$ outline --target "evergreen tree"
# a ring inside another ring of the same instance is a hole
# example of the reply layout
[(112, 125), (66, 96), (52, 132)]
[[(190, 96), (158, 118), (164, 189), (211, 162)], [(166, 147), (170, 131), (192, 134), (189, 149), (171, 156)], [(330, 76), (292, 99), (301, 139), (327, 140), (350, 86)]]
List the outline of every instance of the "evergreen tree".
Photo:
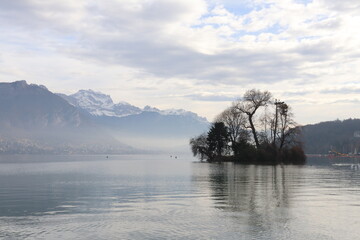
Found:
[(228, 144), (229, 140), (229, 136), (227, 128), (223, 122), (215, 122), (211, 127), (208, 133), (207, 140), (210, 152), (212, 153), (212, 158), (220, 157), (226, 153), (229, 147)]

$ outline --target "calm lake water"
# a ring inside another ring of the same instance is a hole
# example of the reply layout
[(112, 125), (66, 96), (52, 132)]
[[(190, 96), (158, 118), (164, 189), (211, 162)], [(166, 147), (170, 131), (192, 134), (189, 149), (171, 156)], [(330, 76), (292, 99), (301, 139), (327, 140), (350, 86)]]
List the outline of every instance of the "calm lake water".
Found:
[(247, 166), (230, 164), (211, 164), (194, 162), (194, 158), (181, 156), (176, 160), (167, 156), (109, 156), (108, 160), (105, 156), (0, 156), (0, 239), (308, 239), (360, 239), (360, 171), (350, 164), (340, 162), (333, 164), (325, 163), (320, 160), (321, 164), (301, 166)]

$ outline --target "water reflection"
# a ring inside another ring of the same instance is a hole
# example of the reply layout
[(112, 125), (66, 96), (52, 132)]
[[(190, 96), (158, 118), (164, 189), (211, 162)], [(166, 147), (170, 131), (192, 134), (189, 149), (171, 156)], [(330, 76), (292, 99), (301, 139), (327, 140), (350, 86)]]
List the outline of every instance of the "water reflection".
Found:
[[(292, 181), (295, 176), (301, 175), (302, 167), (293, 167), (290, 169), (280, 166), (266, 166), (240, 165), (229, 163), (224, 164), (201, 164), (203, 169), (196, 168), (193, 180), (199, 184), (200, 183), (202, 187), (207, 187), (211, 190), (211, 194), (217, 208), (221, 208), (225, 210), (229, 207), (231, 211), (241, 211), (247, 209), (256, 210), (261, 206), (265, 206), (266, 209), (280, 207), (289, 207), (289, 200), (290, 190), (289, 185), (293, 183)], [(207, 183), (207, 186), (203, 183)]]
[(37, 161), (14, 163), (0, 163), (0, 239), (202, 239), (356, 239), (358, 227), (360, 194), (360, 171), (352, 169), (347, 165), (342, 164), (322, 166), (256, 166), (238, 165), (230, 163), (219, 164), (196, 163), (189, 161), (169, 161), (168, 157), (160, 160), (144, 160), (139, 159), (93, 160), (65, 161), (61, 159), (57, 162), (52, 158), (47, 161)]
[[(285, 166), (267, 166), (239, 165), (230, 163), (224, 164), (201, 164), (194, 169), (193, 180), (196, 185), (201, 188), (203, 192), (208, 192), (213, 202), (213, 207), (221, 211), (231, 213), (234, 219), (238, 222), (239, 226), (245, 227), (244, 231), (251, 233), (251, 236), (265, 237), (261, 233), (267, 233), (269, 238), (273, 235), (275, 236), (279, 233), (279, 229), (287, 228), (288, 220), (292, 218), (290, 209), (293, 197), (292, 195), (293, 185), (301, 185), (302, 179), (302, 167), (293, 166), (289, 167)], [(287, 232), (282, 231), (282, 235)]]
[(351, 168), (347, 165), (322, 164), (321, 166), (267, 166), (239, 165), (230, 163), (222, 164), (204, 164), (196, 164), (193, 169), (193, 183), (202, 192), (208, 194), (211, 199), (211, 207), (219, 211), (220, 219), (231, 216), (233, 225), (237, 226), (237, 231), (243, 235), (252, 239), (350, 239), (354, 237), (353, 233), (357, 231), (359, 213), (357, 209), (360, 199), (360, 172)]

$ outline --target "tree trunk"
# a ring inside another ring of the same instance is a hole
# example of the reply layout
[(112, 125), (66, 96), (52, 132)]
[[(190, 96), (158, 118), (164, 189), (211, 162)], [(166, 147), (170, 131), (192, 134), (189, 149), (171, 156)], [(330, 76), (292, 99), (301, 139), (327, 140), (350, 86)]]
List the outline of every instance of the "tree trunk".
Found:
[(272, 143), (275, 148), (276, 146), (276, 137), (277, 133), (278, 119), (278, 104), (279, 103), (275, 102), (275, 119), (274, 128), (273, 135), (273, 139)]
[(252, 120), (252, 116), (254, 115), (248, 115), (250, 125), (253, 135), (256, 146), (256, 147), (258, 150), (260, 146), (259, 143), (257, 136), (256, 130)]

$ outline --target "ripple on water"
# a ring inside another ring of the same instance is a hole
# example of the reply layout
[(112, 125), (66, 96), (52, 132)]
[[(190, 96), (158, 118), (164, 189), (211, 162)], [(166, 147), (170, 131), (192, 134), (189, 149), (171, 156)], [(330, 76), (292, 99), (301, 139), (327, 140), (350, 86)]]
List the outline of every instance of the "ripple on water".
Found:
[[(58, 173), (52, 169), (40, 176), (36, 175), (1, 176), (0, 199), (2, 214), (0, 218), (0, 238), (7, 239), (197, 239), (356, 239), (357, 234), (350, 234), (358, 229), (360, 214), (357, 210), (360, 205), (360, 172), (342, 167), (306, 167), (290, 166), (280, 167), (235, 165), (231, 164), (193, 164), (194, 168), (183, 172), (176, 172), (170, 162), (162, 162), (161, 169), (172, 169), (171, 174), (164, 172), (157, 172), (158, 168), (152, 166), (150, 172), (145, 169), (138, 169), (141, 164), (137, 162), (134, 169), (117, 171), (114, 167), (123, 164), (113, 162), (101, 163), (101, 174), (95, 169), (88, 171), (89, 166), (99, 167), (96, 161), (89, 165), (84, 161), (77, 164), (77, 172), (71, 171)], [(127, 160), (126, 167), (131, 168), (133, 163)], [(66, 169), (70, 169), (71, 163), (67, 163)]]

